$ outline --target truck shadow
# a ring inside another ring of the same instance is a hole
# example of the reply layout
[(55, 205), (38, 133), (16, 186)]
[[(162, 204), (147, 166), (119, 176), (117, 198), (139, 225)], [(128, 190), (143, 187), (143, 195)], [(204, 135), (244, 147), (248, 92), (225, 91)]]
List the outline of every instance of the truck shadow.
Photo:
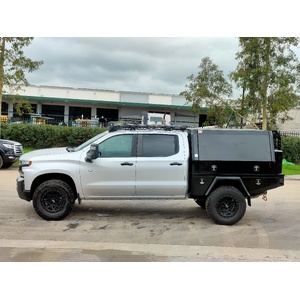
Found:
[(83, 201), (81, 205), (75, 204), (71, 213), (67, 218), (69, 219), (76, 218), (96, 219), (101, 218), (116, 217), (120, 216), (120, 217), (144, 219), (176, 219), (174, 218), (187, 219), (198, 218), (209, 219), (205, 210), (201, 208), (192, 200), (180, 200), (176, 201), (162, 200), (122, 200), (104, 201)]

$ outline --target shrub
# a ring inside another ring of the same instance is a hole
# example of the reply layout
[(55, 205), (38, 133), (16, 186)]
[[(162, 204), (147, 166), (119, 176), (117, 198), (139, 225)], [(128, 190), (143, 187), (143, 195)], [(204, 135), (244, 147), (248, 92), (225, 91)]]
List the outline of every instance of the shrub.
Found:
[(69, 146), (73, 147), (77, 146), (96, 135), (106, 130), (105, 128), (87, 127), (69, 127), (65, 126), (43, 125), (36, 125), (21, 123), (9, 123), (2, 126), (1, 134), (2, 138), (17, 141), (21, 143), (25, 147), (30, 147), (38, 149), (46, 148), (61, 147), (65, 147)]
[(290, 162), (296, 163), (300, 163), (300, 138), (296, 137), (282, 137), (282, 142), (283, 158)]
[[(66, 146), (74, 147), (79, 145), (96, 135), (106, 130), (105, 128), (91, 127), (73, 127), (49, 125), (36, 125), (21, 123), (1, 123), (1, 138), (13, 140), (20, 142), (23, 146), (37, 149), (59, 147), (68, 147)], [(282, 136), (282, 142), (283, 158), (290, 162), (296, 163), (300, 163), (300, 138), (296, 137), (286, 137)]]

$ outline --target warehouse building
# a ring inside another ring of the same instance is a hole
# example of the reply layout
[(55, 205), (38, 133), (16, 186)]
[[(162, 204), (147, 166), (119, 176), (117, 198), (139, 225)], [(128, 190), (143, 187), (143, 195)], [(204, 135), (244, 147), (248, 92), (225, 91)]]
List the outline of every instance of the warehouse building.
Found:
[(18, 92), (8, 91), (3, 95), (2, 108), (2, 115), (6, 115), (11, 121), (22, 120), (29, 117), (26, 113), (21, 117), (17, 115), (14, 106), (14, 97), (17, 93), (19, 97), (28, 100), (32, 107), (34, 113), (47, 118), (47, 123), (54, 124), (70, 124), (76, 120), (98, 120), (104, 126), (113, 121), (125, 121), (139, 123), (158, 124), (162, 123), (167, 124), (185, 125), (195, 127), (202, 126), (206, 119), (206, 108), (201, 109), (201, 113), (193, 112), (191, 107), (183, 96), (176, 95), (156, 94), (137, 92), (74, 88), (45, 86), (22, 86)]

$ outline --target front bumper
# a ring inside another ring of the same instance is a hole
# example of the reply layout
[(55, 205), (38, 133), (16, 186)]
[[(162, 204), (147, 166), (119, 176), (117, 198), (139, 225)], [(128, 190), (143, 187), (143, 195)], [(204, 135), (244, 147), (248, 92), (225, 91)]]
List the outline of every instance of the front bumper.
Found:
[(19, 160), (19, 156), (10, 155), (6, 155), (3, 157), (4, 163), (13, 163)]
[(24, 189), (25, 185), (24, 181), (24, 177), (20, 176), (17, 179), (17, 190), (18, 196), (22, 199), (27, 201), (31, 201), (30, 195), (30, 191), (28, 191)]

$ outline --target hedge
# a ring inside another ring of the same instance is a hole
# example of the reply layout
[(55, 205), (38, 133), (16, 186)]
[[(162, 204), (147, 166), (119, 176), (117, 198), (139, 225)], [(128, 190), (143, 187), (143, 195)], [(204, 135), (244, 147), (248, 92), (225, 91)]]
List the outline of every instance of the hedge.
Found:
[[(27, 147), (39, 149), (57, 147), (68, 147), (66, 146), (74, 147), (79, 145), (96, 135), (106, 130), (105, 128), (89, 127), (73, 127), (49, 125), (36, 125), (21, 123), (1, 123), (1, 138), (13, 140), (22, 143), (23, 147)], [(286, 137), (282, 136), (282, 142), (283, 158), (290, 162), (296, 163), (300, 163), (300, 138), (296, 137)]]
[(87, 140), (102, 132), (107, 129), (103, 128), (93, 127), (69, 127), (65, 126), (45, 125), (36, 125), (21, 123), (1, 123), (1, 138), (6, 139), (17, 141), (21, 143), (24, 147), (28, 147), (38, 149), (58, 147), (75, 147), (81, 144)]
[(300, 162), (300, 138), (298, 137), (282, 137), (282, 142), (283, 158), (287, 160), (289, 162), (291, 162), (299, 164)]

